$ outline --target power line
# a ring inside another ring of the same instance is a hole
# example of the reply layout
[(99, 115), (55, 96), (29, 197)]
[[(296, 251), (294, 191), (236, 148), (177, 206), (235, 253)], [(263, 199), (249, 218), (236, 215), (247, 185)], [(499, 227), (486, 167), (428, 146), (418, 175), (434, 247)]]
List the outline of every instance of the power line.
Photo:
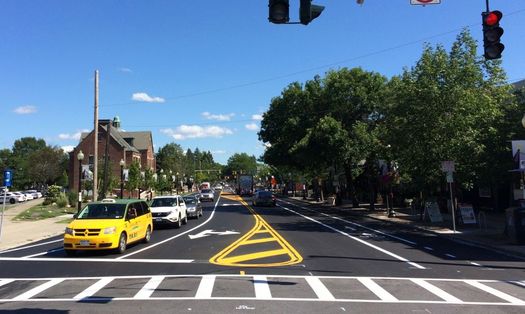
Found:
[[(331, 67), (381, 54), (420, 43), (428, 41), (428, 40), (458, 32), (467, 27), (479, 26), (479, 22), (477, 23), (473, 23), (454, 29), (426, 37), (379, 50), (365, 54), (337, 61), (330, 63), (309, 68), (289, 73), (268, 78), (225, 87), (201, 91), (172, 97), (164, 98), (167, 101), (171, 101), (198, 96), (231, 90), (260, 84), (295, 76), (301, 74)], [(113, 104), (101, 106), (105, 108), (108, 107), (124, 106), (133, 104), (137, 104), (137, 102), (127, 102), (125, 103)], [(505, 14), (507, 17), (525, 12), (525, 8)]]

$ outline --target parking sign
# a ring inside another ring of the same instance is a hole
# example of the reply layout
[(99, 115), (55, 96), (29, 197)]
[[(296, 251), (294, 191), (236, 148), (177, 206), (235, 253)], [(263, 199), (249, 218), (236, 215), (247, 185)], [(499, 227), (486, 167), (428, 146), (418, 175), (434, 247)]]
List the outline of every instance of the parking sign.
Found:
[(2, 184), (6, 187), (8, 187), (12, 186), (12, 170), (8, 169), (9, 170), (5, 170), (4, 173), (3, 178), (4, 176), (4, 184)]

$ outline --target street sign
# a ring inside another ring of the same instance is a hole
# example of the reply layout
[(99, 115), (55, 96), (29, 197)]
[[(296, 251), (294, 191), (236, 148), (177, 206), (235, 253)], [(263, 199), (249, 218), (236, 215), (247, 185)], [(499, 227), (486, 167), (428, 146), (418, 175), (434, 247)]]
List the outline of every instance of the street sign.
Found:
[(436, 4), (440, 4), (441, 2), (441, 0), (411, 0), (411, 5), (419, 5)]
[(4, 171), (4, 176), (3, 174), (4, 179), (4, 183), (3, 186), (7, 187), (11, 187), (12, 185), (12, 170), (8, 169)]
[(455, 165), (454, 161), (442, 161), (442, 171), (445, 172), (455, 172)]
[(447, 172), (446, 175), (446, 179), (447, 183), (453, 183), (454, 181), (453, 176), (453, 172)]

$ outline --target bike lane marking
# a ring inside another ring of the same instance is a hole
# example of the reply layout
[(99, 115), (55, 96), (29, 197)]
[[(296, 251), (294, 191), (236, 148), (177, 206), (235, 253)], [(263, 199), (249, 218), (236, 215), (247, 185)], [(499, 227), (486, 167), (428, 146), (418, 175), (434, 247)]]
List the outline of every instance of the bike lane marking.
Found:
[(425, 267), (418, 264), (396, 254), (387, 250), (365, 241), (359, 238), (353, 236), (343, 231), (328, 225), (324, 223), (290, 209), (281, 205), (277, 205), (277, 206), (302, 217), (313, 222), (317, 223), (338, 233), (352, 239), (372, 248), (390, 256), (401, 261), (405, 262), (414, 267), (420, 269), (426, 269)]

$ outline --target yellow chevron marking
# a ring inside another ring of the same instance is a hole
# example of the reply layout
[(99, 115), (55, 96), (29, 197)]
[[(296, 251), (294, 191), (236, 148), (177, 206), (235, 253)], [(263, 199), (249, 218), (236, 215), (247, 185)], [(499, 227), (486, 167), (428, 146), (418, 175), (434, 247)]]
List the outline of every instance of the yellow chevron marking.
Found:
[[(249, 267), (272, 267), (290, 265), (300, 263), (303, 259), (301, 255), (278, 233), (239, 196), (224, 196), (224, 198), (241, 202), (252, 214), (255, 219), (255, 225), (251, 230), (236, 241), (212, 257), (209, 261), (214, 264), (226, 266)], [(270, 243), (275, 241), (275, 248), (269, 249), (267, 245), (262, 252), (257, 247), (262, 243)], [(277, 258), (279, 261), (266, 263), (255, 261), (264, 258)], [(260, 233), (267, 233), (271, 236), (260, 239), (251, 238)], [(243, 254), (233, 254), (239, 247), (243, 247)], [(245, 252), (252, 248), (254, 252)]]

